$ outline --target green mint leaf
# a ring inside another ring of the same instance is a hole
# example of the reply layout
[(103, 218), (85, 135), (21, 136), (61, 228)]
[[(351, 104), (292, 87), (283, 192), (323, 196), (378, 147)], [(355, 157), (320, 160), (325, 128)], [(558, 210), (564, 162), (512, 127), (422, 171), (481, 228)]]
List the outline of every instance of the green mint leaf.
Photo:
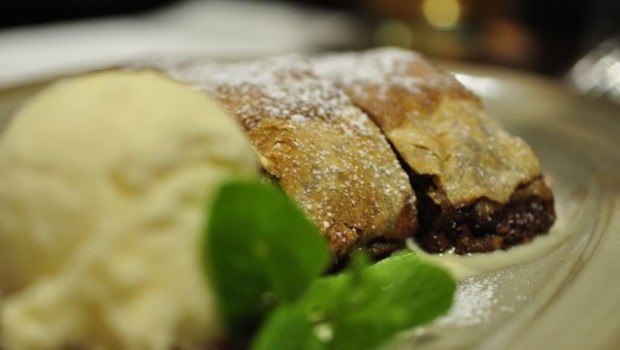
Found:
[(274, 311), (268, 318), (255, 339), (251, 347), (252, 350), (322, 350), (328, 350), (326, 344), (320, 341), (316, 333), (320, 331), (308, 320), (306, 315), (301, 308), (290, 305), (282, 305)]
[(365, 269), (346, 273), (336, 276), (322, 278), (313, 284), (301, 301), (301, 307), (315, 325), (331, 330), (332, 338), (326, 343), (329, 349), (347, 350), (376, 348), (393, 337), (397, 333), (427, 323), (448, 310), (451, 304), (456, 285), (450, 275), (439, 267), (423, 262), (414, 253), (405, 253), (393, 256)]
[[(446, 270), (436, 265), (422, 261), (414, 252), (403, 252), (376, 264), (367, 270), (371, 278), (376, 279), (383, 285), (382, 292), (388, 292), (381, 298), (388, 303), (392, 301), (401, 302), (409, 313), (410, 326), (415, 326), (427, 323), (448, 311), (452, 304), (457, 282)], [(404, 273), (400, 273), (404, 270), (408, 270)]]
[(312, 281), (322, 273), (329, 263), (329, 252), (324, 239), (316, 228), (294, 204), (277, 188), (261, 183), (238, 182), (224, 185), (214, 200), (203, 248), (204, 263), (218, 298), (218, 305), (231, 337), (243, 341), (247, 340), (270, 309), (277, 303), (292, 303), (304, 293)]

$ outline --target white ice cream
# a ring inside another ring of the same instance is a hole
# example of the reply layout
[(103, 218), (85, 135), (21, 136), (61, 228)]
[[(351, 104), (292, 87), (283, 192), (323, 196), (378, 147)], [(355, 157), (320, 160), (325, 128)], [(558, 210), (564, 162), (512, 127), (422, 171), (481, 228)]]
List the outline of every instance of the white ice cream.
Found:
[(152, 72), (103, 72), (58, 82), (33, 98), (20, 109), (0, 138), (0, 347), (6, 350), (79, 348), (98, 349), (171, 349), (173, 345), (183, 349), (202, 344), (222, 334), (208, 280), (201, 271), (199, 246), (208, 201), (221, 183), (235, 176), (254, 176), (257, 169), (252, 149), (237, 124), (209, 98)]

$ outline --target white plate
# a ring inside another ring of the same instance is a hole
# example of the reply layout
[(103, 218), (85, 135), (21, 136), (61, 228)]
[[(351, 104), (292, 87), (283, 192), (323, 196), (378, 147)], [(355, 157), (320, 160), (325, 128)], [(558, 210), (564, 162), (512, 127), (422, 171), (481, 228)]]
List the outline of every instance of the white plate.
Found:
[[(571, 236), (553, 251), (537, 260), (471, 278), (461, 283), (457, 302), (451, 314), (426, 329), (405, 333), (391, 345), (397, 349), (588, 349), (620, 349), (620, 209), (618, 205), (620, 176), (620, 110), (613, 106), (585, 99), (555, 83), (520, 73), (484, 67), (451, 66), (459, 79), (481, 96), (489, 111), (513, 133), (522, 137), (531, 144), (540, 157), (545, 173), (550, 176), (555, 193), (559, 219), (554, 229)], [(41, 84), (0, 90), (0, 125), (24, 98), (36, 91)]]
[(569, 237), (563, 243), (549, 253), (535, 260), (468, 279), (460, 285), (456, 303), (451, 314), (426, 329), (403, 335), (393, 346), (398, 349), (603, 349), (620, 349), (620, 210), (618, 206), (620, 175), (620, 110), (614, 106), (586, 99), (559, 84), (526, 74), (486, 67), (457, 66), (448, 66), (462, 82), (476, 92), (483, 100), (488, 110), (502, 122), (509, 131), (525, 139), (539, 155), (544, 172), (549, 176), (555, 193), (558, 221), (553, 229)]

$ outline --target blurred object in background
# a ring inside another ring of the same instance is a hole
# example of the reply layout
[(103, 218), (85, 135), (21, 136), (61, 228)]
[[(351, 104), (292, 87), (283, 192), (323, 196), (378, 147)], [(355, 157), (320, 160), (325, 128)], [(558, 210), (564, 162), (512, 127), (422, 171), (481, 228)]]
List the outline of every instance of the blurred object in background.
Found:
[(563, 76), (580, 57), (604, 40), (620, 33), (620, 0), (282, 0), (91, 0), (7, 0), (0, 18), (0, 66), (11, 68), (0, 71), (0, 86), (6, 77), (20, 78), (23, 73), (57, 71), (97, 64), (105, 64), (147, 55), (163, 54), (239, 58), (293, 52), (309, 53), (331, 50), (347, 50), (389, 45), (410, 48), (442, 60), (461, 60), (507, 66), (534, 71), (557, 77)]
[(518, 67), (531, 67), (535, 64), (538, 53), (535, 38), (524, 25), (515, 19), (518, 13), (518, 2), (514, 0), (498, 2), (490, 0), (393, 0), (386, 1), (375, 0), (368, 0), (369, 10), (383, 17), (375, 32), (374, 42), (378, 45), (394, 45), (408, 47), (428, 54), (435, 57), (452, 59), (481, 61)]
[(620, 0), (569, 0), (565, 1), (517, 0), (498, 1), (488, 0), (366, 0), (365, 9), (377, 22), (373, 38), (372, 45), (393, 45), (415, 49), (437, 58), (465, 60), (502, 65), (531, 70), (553, 75), (563, 75), (579, 56), (601, 41), (620, 31)]
[[(328, 9), (310, 7), (306, 5), (269, 1), (219, 1), (180, 1), (145, 12), (119, 15), (7, 28), (0, 32), (0, 69), (0, 86), (12, 85), (50, 78), (64, 74), (99, 68), (145, 58), (179, 56), (184, 58), (205, 57), (213, 59), (239, 59), (296, 52), (305, 53), (359, 47), (359, 38), (363, 30), (352, 15)], [(75, 0), (57, 0), (59, 12), (75, 13), (65, 8)], [(152, 3), (161, 5), (161, 0)]]
[(53, 1), (45, 0), (5, 0), (3, 9), (0, 13), (0, 28), (5, 27), (30, 25), (79, 19), (108, 16), (121, 14), (136, 13), (155, 8), (174, 2), (176, 0), (58, 0)]
[(596, 98), (606, 98), (620, 105), (620, 36), (607, 40), (593, 50), (578, 61), (576, 65), (572, 68), (567, 77), (568, 81), (583, 93)]

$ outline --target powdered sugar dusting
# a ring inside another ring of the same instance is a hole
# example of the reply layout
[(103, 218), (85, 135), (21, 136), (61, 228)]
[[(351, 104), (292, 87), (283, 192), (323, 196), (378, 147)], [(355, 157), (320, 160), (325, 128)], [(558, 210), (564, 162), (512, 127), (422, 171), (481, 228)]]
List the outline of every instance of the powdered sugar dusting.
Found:
[(448, 314), (438, 320), (436, 324), (443, 325), (466, 326), (478, 325), (489, 321), (493, 306), (498, 302), (497, 293), (497, 287), (494, 281), (490, 279), (485, 279), (476, 281), (466, 281), (458, 286), (454, 302), (452, 308)]
[(426, 60), (419, 54), (411, 51), (393, 48), (382, 48), (359, 53), (348, 53), (322, 56), (313, 60), (317, 74), (335, 80), (360, 97), (364, 96), (366, 92), (365, 87), (372, 86), (378, 89), (377, 95), (381, 98), (385, 98), (390, 88), (400, 88), (412, 94), (423, 94), (425, 89), (446, 89), (461, 85), (454, 77), (440, 71)]
[[(188, 83), (195, 89), (207, 92), (224, 101), (234, 95), (235, 99), (234, 103), (225, 104), (233, 108), (232, 112), (241, 117), (245, 127), (252, 127), (262, 118), (284, 118), (299, 123), (313, 118), (328, 119), (337, 117), (354, 121), (362, 114), (351, 102), (348, 96), (331, 81), (317, 77), (306, 59), (298, 56), (291, 55), (256, 61), (224, 64), (205, 62), (187, 62), (183, 64), (175, 64), (155, 65), (155, 67), (164, 71), (173, 78)], [(356, 128), (358, 132), (368, 133), (364, 123), (352, 122), (351, 126)]]
[(387, 48), (363, 52), (319, 57), (314, 60), (319, 75), (332, 79), (342, 86), (356, 103), (364, 108), (384, 130), (406, 163), (416, 172), (433, 176), (450, 203), (460, 205), (473, 202), (482, 197), (501, 203), (506, 203), (519, 184), (527, 183), (540, 174), (540, 167), (537, 159), (531, 148), (520, 139), (509, 135), (483, 110), (479, 100), (451, 75), (442, 71), (414, 52), (397, 49)]
[(304, 208), (312, 219), (328, 236), (336, 255), (340, 255), (357, 242), (363, 244), (371, 237), (393, 235), (404, 207), (415, 198), (407, 177), (381, 131), (362, 110), (355, 106), (348, 95), (331, 80), (317, 76), (308, 60), (298, 56), (285, 56), (258, 61), (221, 64), (209, 62), (155, 63), (141, 68), (156, 68), (170, 76), (214, 97), (241, 122), (258, 152), (261, 163), (267, 172), (279, 180), (284, 190)]

